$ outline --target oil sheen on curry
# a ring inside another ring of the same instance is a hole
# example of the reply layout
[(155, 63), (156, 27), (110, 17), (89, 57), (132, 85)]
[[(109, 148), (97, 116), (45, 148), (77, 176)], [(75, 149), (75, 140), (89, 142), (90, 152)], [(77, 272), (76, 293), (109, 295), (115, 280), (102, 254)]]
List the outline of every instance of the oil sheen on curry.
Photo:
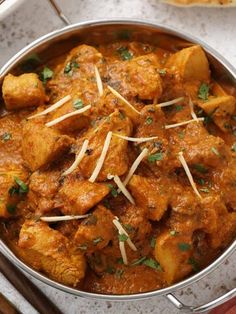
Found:
[(24, 262), (57, 282), (90, 292), (110, 294), (128, 294), (154, 290), (169, 286), (195, 273), (210, 263), (228, 246), (235, 236), (236, 226), (236, 100), (230, 93), (230, 89), (216, 82), (212, 77), (208, 60), (202, 48), (197, 44), (173, 51), (137, 42), (122, 41), (94, 47), (82, 44), (74, 48), (68, 53), (39, 66), (34, 73), (24, 73), (17, 76), (9, 74), (5, 77), (2, 88), (3, 102), (0, 123), (0, 200), (1, 234), (11, 248)]

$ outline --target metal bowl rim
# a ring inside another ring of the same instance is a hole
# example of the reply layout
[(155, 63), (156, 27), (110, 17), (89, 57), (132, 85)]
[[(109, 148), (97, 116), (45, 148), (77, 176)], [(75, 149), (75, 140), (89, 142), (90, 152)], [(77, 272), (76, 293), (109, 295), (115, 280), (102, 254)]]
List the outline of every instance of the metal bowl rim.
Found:
[[(12, 67), (33, 49), (38, 47), (42, 44), (47, 42), (61, 35), (83, 28), (111, 25), (143, 26), (153, 28), (178, 37), (185, 40), (201, 45), (204, 49), (206, 51), (221, 63), (228, 72), (236, 79), (236, 70), (227, 60), (211, 47), (196, 37), (179, 30), (161, 24), (140, 19), (107, 19), (91, 20), (70, 25), (58, 30), (53, 31), (37, 39), (22, 49), (11, 58), (0, 70), (0, 82)], [(119, 295), (93, 293), (80, 290), (67, 286), (50, 279), (32, 268), (18, 258), (1, 239), (0, 241), (0, 247), (9, 258), (19, 267), (37, 279), (53, 287), (65, 292), (87, 298), (122, 301), (135, 300), (143, 299), (175, 292), (176, 290), (184, 288), (200, 280), (214, 270), (228, 257), (236, 250), (236, 240), (212, 263), (198, 273), (173, 285), (162, 289), (140, 293)]]

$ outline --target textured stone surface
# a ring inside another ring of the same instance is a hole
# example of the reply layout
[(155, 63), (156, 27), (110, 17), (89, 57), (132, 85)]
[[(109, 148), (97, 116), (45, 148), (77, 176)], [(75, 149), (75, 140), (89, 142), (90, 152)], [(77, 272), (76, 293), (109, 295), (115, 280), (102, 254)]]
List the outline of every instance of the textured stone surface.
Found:
[[(200, 38), (216, 49), (236, 67), (236, 44), (235, 21), (236, 9), (205, 9), (199, 8), (185, 9), (175, 8), (162, 4), (157, 0), (80, 0), (57, 0), (73, 23), (90, 19), (125, 17), (148, 19), (166, 25), (173, 26), (177, 29), (185, 31)], [(4, 64), (15, 52), (43, 34), (63, 26), (63, 24), (45, 0), (28, 0), (11, 15), (0, 22), (0, 66)], [(82, 299), (59, 291), (33, 279), (36, 284), (56, 303), (65, 314), (100, 314), (105, 313), (120, 314), (153, 313), (174, 314), (179, 313), (163, 296), (145, 300), (125, 302), (111, 302)], [(236, 267), (235, 263), (236, 252), (229, 259), (216, 270), (199, 282), (175, 294), (184, 302), (197, 305), (206, 302), (236, 286)], [(36, 313), (32, 308), (0, 274), (0, 292), (5, 294), (19, 309), (22, 313), (31, 314)]]

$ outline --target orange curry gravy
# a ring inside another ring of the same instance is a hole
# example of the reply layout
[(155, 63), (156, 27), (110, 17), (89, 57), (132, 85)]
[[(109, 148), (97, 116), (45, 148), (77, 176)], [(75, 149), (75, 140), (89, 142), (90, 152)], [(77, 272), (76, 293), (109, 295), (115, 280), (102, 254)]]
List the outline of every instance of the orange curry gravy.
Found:
[[(117, 42), (95, 47), (82, 45), (38, 68), (36, 73), (28, 73), (17, 76), (9, 74), (5, 77), (2, 89), (5, 109), (0, 120), (0, 201), (1, 235), (19, 257), (32, 267), (58, 282), (88, 291), (113, 294), (124, 294), (148, 291), (168, 286), (205, 267), (234, 239), (236, 228), (236, 160), (236, 121), (235, 98), (227, 93), (225, 89), (213, 80), (206, 55), (200, 46), (192, 46), (173, 52), (137, 42)], [(123, 182), (136, 159), (145, 149), (146, 153), (126, 185), (128, 193), (119, 192), (113, 176)], [(100, 159), (109, 131), (112, 135), (102, 167), (92, 181), (91, 177)], [(59, 107), (46, 114), (28, 118), (41, 112), (65, 97), (69, 95), (69, 100)], [(85, 153), (77, 166), (68, 174), (64, 172), (72, 165), (84, 147)], [(91, 106), (83, 112), (68, 117), (51, 125), (50, 122), (65, 115), (82, 109)], [(68, 216), (73, 220), (47, 222), (43, 217), (59, 217)], [(95, 65), (101, 78), (100, 93), (95, 72)], [(134, 137), (133, 142), (117, 136)], [(155, 137), (140, 143), (137, 139)], [(88, 214), (85, 218), (71, 217)], [(162, 103), (174, 100), (172, 105)], [(119, 232), (115, 224), (123, 227)], [(120, 95), (129, 103), (119, 99)]]

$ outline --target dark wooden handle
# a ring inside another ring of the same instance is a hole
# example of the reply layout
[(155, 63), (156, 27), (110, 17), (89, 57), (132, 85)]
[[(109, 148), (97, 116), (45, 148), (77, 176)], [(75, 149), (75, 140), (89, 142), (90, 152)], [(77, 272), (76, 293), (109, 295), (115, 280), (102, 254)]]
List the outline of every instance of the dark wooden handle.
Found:
[(14, 306), (11, 302), (0, 293), (0, 313), (3, 314), (20, 314), (20, 313)]
[(12, 284), (29, 303), (41, 314), (62, 314), (62, 312), (32, 283), (21, 271), (0, 252), (0, 271)]

